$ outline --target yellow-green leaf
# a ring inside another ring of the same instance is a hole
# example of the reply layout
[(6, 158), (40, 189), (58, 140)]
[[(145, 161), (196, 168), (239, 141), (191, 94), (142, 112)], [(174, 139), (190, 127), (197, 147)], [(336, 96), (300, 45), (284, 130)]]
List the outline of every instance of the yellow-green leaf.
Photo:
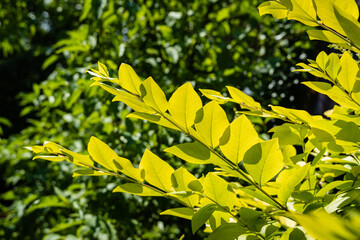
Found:
[[(200, 182), (190, 173), (183, 167), (181, 167), (178, 169), (172, 174), (171, 179), (173, 189), (177, 192), (182, 192), (180, 191), (189, 192), (195, 191), (197, 192), (201, 192), (202, 190), (202, 186)], [(181, 201), (183, 201), (187, 206), (192, 207), (196, 206), (198, 204), (199, 200), (199, 196), (198, 194), (194, 194), (182, 198), (180, 197), (179, 197)]]
[(130, 92), (139, 96), (140, 96), (140, 89), (141, 81), (139, 77), (130, 65), (123, 63), (120, 65), (119, 72), (119, 76), (120, 86)]
[(24, 147), (27, 149), (37, 154), (38, 153), (45, 152), (45, 150), (43, 146), (32, 146), (28, 147)]
[(322, 208), (321, 210), (314, 211), (309, 214), (288, 214), (297, 222), (313, 237), (320, 240), (325, 240), (354, 239), (352, 240), (358, 239), (359, 230), (352, 226), (351, 223), (335, 215), (329, 214), (325, 212)]
[(143, 100), (145, 104), (159, 112), (164, 113), (165, 113), (168, 108), (168, 102), (167, 102), (165, 94), (155, 81), (154, 81), (152, 77), (149, 77), (145, 80), (144, 80), (140, 87), (141, 97)]
[(333, 33), (327, 30), (323, 30), (311, 29), (312, 30), (308, 30), (307, 33), (309, 35), (309, 39), (312, 40), (319, 40), (328, 42), (333, 43), (343, 44), (347, 44), (347, 43), (344, 39)]
[(271, 109), (275, 112), (283, 116), (284, 116), (293, 121), (304, 123), (307, 123), (311, 121), (312, 120), (312, 116), (307, 112), (303, 110), (292, 109), (278, 106), (271, 106)]
[(99, 61), (98, 62), (98, 68), (100, 73), (106, 77), (110, 77), (109, 74), (109, 73), (106, 66)]
[(352, 92), (353, 89), (355, 84), (357, 74), (359, 70), (358, 64), (357, 63), (348, 52), (345, 52), (340, 59), (341, 68), (340, 71), (338, 75), (338, 80), (342, 87), (344, 87), (348, 92), (348, 93)]
[(313, 0), (297, 0), (285, 1), (283, 0), (282, 3), (286, 2), (289, 3), (288, 6), (289, 8), (290, 6), (290, 10), (288, 14), (288, 19), (291, 20), (291, 19), (299, 21), (306, 25), (311, 26), (318, 26), (315, 7), (314, 8)]
[(81, 170), (76, 170), (73, 174), (72, 176), (74, 177), (83, 176), (97, 176), (112, 175), (110, 174), (105, 172), (97, 171), (96, 171), (92, 169), (79, 169)]
[(193, 215), (191, 221), (192, 229), (192, 233), (195, 234), (195, 233), (210, 217), (215, 210), (216, 210), (217, 206), (216, 204), (209, 204), (203, 207)]
[(114, 164), (113, 161), (114, 159), (118, 158), (118, 155), (106, 144), (97, 138), (93, 136), (92, 136), (88, 144), (88, 151), (92, 159), (99, 164), (104, 167), (115, 172), (116, 172), (117, 168)]
[(161, 159), (150, 151), (146, 149), (144, 154), (141, 160), (139, 168), (145, 170), (145, 177), (144, 179), (149, 183), (156, 187), (165, 191), (168, 192), (170, 191), (172, 185), (171, 180), (171, 175), (173, 174), (174, 170), (170, 165)]
[(193, 142), (191, 143), (185, 143), (173, 146), (164, 150), (166, 152), (168, 152), (190, 163), (197, 164), (211, 164), (220, 165), (220, 166), (225, 164), (217, 155), (212, 152), (206, 147), (200, 143), (198, 142)]
[[(228, 207), (230, 211), (231, 210), (237, 202), (237, 198), (236, 195), (229, 185), (229, 183), (220, 177), (211, 172), (209, 172), (206, 176), (204, 182), (204, 189), (203, 194), (207, 197), (203, 199), (202, 200), (202, 204), (206, 203), (206, 204), (215, 202), (221, 206), (226, 207)], [(209, 198), (213, 200), (211, 201), (207, 199), (208, 197)]]
[(141, 196), (164, 196), (164, 194), (159, 191), (155, 190), (151, 188), (138, 183), (126, 183), (116, 187), (113, 191), (114, 192), (122, 192), (136, 195)]
[(257, 133), (252, 124), (244, 114), (233, 121), (225, 131), (223, 135), (220, 140), (220, 148), (224, 155), (231, 161), (236, 164), (242, 161), (244, 155), (247, 150), (255, 144), (259, 142), (259, 138)]
[(94, 164), (92, 160), (91, 160), (89, 155), (86, 155), (75, 153), (71, 151), (66, 149), (62, 149), (61, 152), (68, 157), (67, 160), (72, 163), (79, 166), (84, 166), (88, 167), (89, 166), (93, 166)]
[(261, 186), (266, 183), (270, 180), (282, 170), (284, 165), (283, 160), (283, 156), (279, 146), (278, 139), (272, 139), (267, 141), (261, 142), (256, 144), (252, 147), (245, 153), (243, 162), (244, 166), (247, 171), (256, 182)]
[(106, 91), (114, 95), (116, 95), (115, 96), (112, 101), (118, 101), (122, 102), (131, 108), (135, 111), (140, 112), (152, 114), (156, 112), (148, 106), (142, 101), (140, 97), (137, 96), (127, 92), (123, 90), (118, 89), (100, 82), (95, 82), (90, 85), (92, 86), (99, 86), (105, 90)]
[(195, 124), (196, 129), (200, 136), (205, 140), (207, 145), (211, 146), (212, 148), (216, 148), (219, 144), (220, 138), (229, 124), (227, 117), (225, 112), (216, 101), (212, 101), (205, 105), (200, 112), (202, 115), (197, 117)]
[(227, 88), (232, 98), (232, 101), (241, 105), (242, 108), (246, 108), (250, 107), (250, 109), (261, 109), (261, 105), (257, 102), (251, 97), (241, 91), (235, 87), (227, 86)]
[(171, 122), (163, 117), (157, 114), (151, 114), (139, 112), (134, 112), (129, 114), (125, 117), (129, 118), (135, 118), (149, 121), (156, 124), (169, 128), (174, 129), (180, 131), (180, 129), (175, 125)]
[(40, 156), (42, 155), (33, 157), (33, 160), (37, 159), (41, 159), (51, 161), (57, 162), (61, 161), (66, 160), (66, 157), (60, 156), (51, 155), (47, 156)]
[(171, 115), (175, 120), (179, 124), (187, 130), (194, 124), (195, 118), (198, 110), (202, 108), (202, 103), (200, 98), (193, 88), (189, 82), (184, 84), (175, 91), (169, 100), (169, 111)]
[(144, 177), (144, 170), (135, 168), (129, 160), (125, 158), (121, 157), (118, 157), (113, 160), (114, 165), (117, 167), (118, 171), (119, 171), (127, 176), (136, 180), (140, 182), (142, 182)]
[(182, 208), (175, 208), (166, 210), (160, 213), (160, 215), (169, 215), (178, 217), (190, 220), (192, 219), (192, 217), (194, 214), (195, 213), (193, 209), (185, 207), (180, 207)]
[(279, 2), (273, 1), (268, 1), (264, 2), (258, 7), (260, 16), (264, 15), (265, 14), (271, 14), (274, 18), (279, 19), (281, 19), (287, 17), (288, 11), (288, 10), (284, 5)]
[[(360, 41), (359, 37), (360, 33), (360, 23), (359, 23), (357, 18), (355, 18), (351, 15), (345, 10), (341, 8), (336, 5), (334, 5), (334, 9), (335, 17), (343, 30), (345, 36), (349, 38), (352, 43), (353, 44), (357, 46), (357, 51), (360, 47)], [(357, 8), (356, 11), (360, 11)]]
[(200, 89), (200, 92), (206, 97), (211, 100), (215, 100), (216, 101), (220, 104), (222, 104), (226, 103), (231, 100), (231, 98), (225, 97), (219, 92), (211, 89)]
[(305, 165), (304, 166), (285, 170), (280, 173), (276, 180), (277, 183), (278, 181), (281, 185), (278, 192), (278, 198), (284, 203), (286, 203), (288, 199), (294, 190), (297, 185), (303, 180), (307, 173), (309, 169), (310, 165), (310, 163), (309, 163)]

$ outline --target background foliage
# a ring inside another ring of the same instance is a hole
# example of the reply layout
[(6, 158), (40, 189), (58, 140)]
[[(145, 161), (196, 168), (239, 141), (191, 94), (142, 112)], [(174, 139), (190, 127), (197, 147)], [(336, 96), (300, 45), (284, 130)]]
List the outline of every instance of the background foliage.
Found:
[[(3, 20), (0, 29), (0, 49), (3, 57), (0, 61), (0, 68), (7, 80), (0, 83), (1, 107), (0, 125), (4, 130), (4, 137), (0, 139), (0, 159), (2, 182), (0, 236), (5, 238), (38, 239), (57, 239), (63, 236), (70, 239), (78, 237), (87, 238), (122, 239), (126, 237), (130, 239), (177, 238), (183, 233), (190, 233), (189, 224), (179, 220), (178, 224), (169, 225), (166, 217), (152, 213), (154, 206), (173, 204), (159, 199), (142, 199), (132, 196), (111, 193), (114, 186), (107, 179), (69, 178), (73, 168), (66, 163), (58, 165), (29, 161), (31, 155), (21, 148), (25, 145), (41, 144), (45, 140), (52, 140), (79, 152), (83, 151), (90, 136), (95, 135), (116, 150), (119, 155), (138, 160), (146, 148), (151, 148), (154, 153), (175, 141), (185, 141), (184, 136), (169, 132), (162, 128), (138, 121), (131, 121), (123, 116), (130, 110), (120, 103), (110, 103), (109, 94), (91, 87), (84, 66), (92, 66), (99, 60), (104, 60), (112, 73), (116, 72), (120, 62), (130, 62), (137, 72), (151, 74), (169, 93), (186, 81), (193, 82), (197, 88), (211, 88), (222, 90), (225, 85), (232, 85), (244, 90), (264, 105), (277, 104), (282, 100), (290, 104), (296, 97), (294, 92), (288, 91), (298, 80), (290, 73), (290, 67), (308, 57), (306, 51), (311, 50), (302, 26), (293, 23), (275, 22), (271, 17), (260, 17), (256, 8), (260, 1), (126, 1), (38, 1), (15, 1), (5, 0), (0, 3), (0, 15)], [(268, 130), (266, 123), (259, 119), (258, 131)], [(9, 129), (6, 117), (14, 126)], [(17, 96), (19, 90), (24, 91)]]

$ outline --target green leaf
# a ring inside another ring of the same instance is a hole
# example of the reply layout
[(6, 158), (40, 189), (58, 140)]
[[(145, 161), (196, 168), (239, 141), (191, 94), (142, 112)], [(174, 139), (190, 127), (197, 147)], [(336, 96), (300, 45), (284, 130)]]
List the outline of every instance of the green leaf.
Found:
[(198, 142), (194, 141), (196, 142), (189, 143), (185, 143), (173, 146), (164, 150), (166, 152), (168, 152), (190, 163), (197, 164), (210, 164), (221, 165), (219, 166), (226, 164), (219, 157), (202, 144)]
[(123, 63), (120, 65), (119, 72), (119, 76), (120, 86), (126, 90), (138, 96), (140, 96), (140, 89), (141, 81), (139, 77), (130, 65)]
[(72, 228), (72, 227), (84, 224), (84, 220), (80, 220), (76, 221), (73, 221), (69, 223), (60, 223), (58, 224), (54, 227), (49, 230), (50, 233), (58, 232), (66, 229)]
[(147, 105), (152, 108), (161, 113), (165, 113), (168, 108), (168, 102), (167, 102), (165, 94), (158, 85), (153, 79), (154, 78), (150, 77), (145, 80), (142, 83), (140, 87), (141, 97), (146, 105)]
[(154, 186), (167, 192), (169, 192), (172, 186), (171, 179), (172, 173), (173, 175), (174, 170), (169, 164), (164, 161), (147, 149), (146, 149), (144, 154), (141, 160), (139, 168), (145, 170), (145, 178), (144, 178), (146, 181)]
[(217, 206), (216, 204), (209, 204), (203, 207), (193, 215), (191, 221), (192, 231), (193, 235), (210, 217), (215, 210), (216, 210)]
[(264, 15), (265, 14), (271, 14), (274, 18), (279, 19), (281, 19), (287, 17), (288, 11), (288, 10), (284, 5), (279, 2), (273, 1), (266, 1), (259, 5), (259, 8), (258, 6), (260, 16)]
[(118, 171), (119, 171), (127, 176), (140, 182), (144, 181), (143, 180), (144, 170), (135, 168), (134, 167), (131, 162), (127, 159), (122, 157), (118, 157), (113, 160), (114, 165), (117, 167)]
[(110, 174), (105, 172), (97, 171), (96, 171), (92, 169), (79, 169), (81, 170), (76, 170), (72, 176), (72, 177), (85, 176), (97, 176), (112, 175)]
[(331, 86), (331, 84), (322, 82), (305, 82), (301, 83), (303, 84), (314, 90), (318, 92), (326, 95), (341, 106), (353, 109), (358, 110), (360, 109), (360, 106), (355, 102), (351, 99), (350, 99), (348, 95), (342, 91), (339, 87), (335, 86)]
[(280, 240), (307, 240), (307, 239), (303, 231), (302, 231), (298, 228), (288, 228), (282, 235)]
[[(246, 108), (251, 107), (248, 109), (261, 109), (261, 105), (257, 102), (251, 97), (244, 93), (238, 89), (230, 86), (227, 86), (227, 88), (232, 98), (232, 101), (241, 105), (242, 108)], [(246, 106), (243, 105), (245, 104)]]
[(246, 151), (255, 144), (259, 142), (259, 138), (257, 133), (252, 124), (245, 115), (241, 115), (241, 116), (234, 120), (226, 130), (220, 140), (220, 148), (223, 154), (231, 161), (236, 164), (240, 163), (242, 160)]
[(231, 187), (228, 182), (211, 172), (209, 172), (206, 176), (204, 182), (204, 189), (203, 194), (207, 197), (213, 200), (211, 201), (205, 198), (202, 199), (202, 203), (210, 203), (215, 202), (221, 206), (226, 207), (231, 210), (237, 202), (237, 198), (236, 195)]
[[(200, 192), (202, 191), (202, 187), (200, 183), (198, 182), (196, 177), (189, 172), (188, 173), (187, 169), (182, 166), (183, 167), (181, 167), (175, 171), (173, 173), (171, 177), (172, 186), (175, 190), (176, 191), (196, 191)], [(195, 183), (196, 187), (191, 184)]]
[(193, 88), (189, 82), (184, 84), (175, 91), (169, 100), (169, 111), (171, 115), (175, 120), (178, 124), (185, 128), (187, 131), (194, 123), (197, 112), (202, 108), (202, 103), (200, 98)]
[[(208, 240), (217, 240), (219, 239), (226, 240), (243, 239), (240, 237), (248, 232), (249, 231), (238, 223), (223, 223), (222, 225), (214, 230), (207, 239)], [(244, 239), (250, 239), (247, 234)], [(259, 238), (254, 238), (257, 239)]]
[(335, 141), (343, 141), (355, 143), (360, 142), (360, 130), (358, 126), (353, 122), (348, 122), (341, 120), (331, 120), (321, 119), (310, 122), (310, 126), (318, 141), (326, 142)]
[[(351, 0), (336, 1), (330, 0), (315, 0), (316, 7), (317, 9), (317, 13), (322, 22), (327, 26), (333, 29), (339, 33), (345, 36), (347, 35), (347, 31), (345, 29), (343, 25), (345, 24), (342, 20), (342, 18), (356, 20), (358, 19), (359, 13), (358, 7), (355, 1)], [(340, 11), (342, 15), (341, 18), (337, 18), (337, 12)]]
[(314, 8), (313, 0), (288, 0), (284, 1), (280, 1), (289, 7), (290, 7), (290, 10), (288, 14), (288, 19), (291, 20), (296, 20), (301, 22), (306, 25), (311, 26), (318, 26), (315, 7)]
[(113, 161), (114, 159), (118, 158), (118, 155), (106, 144), (97, 138), (93, 136), (92, 136), (88, 144), (88, 151), (92, 159), (99, 164), (104, 167), (115, 172), (116, 172), (117, 168), (114, 164)]
[(245, 153), (243, 161), (244, 166), (247, 171), (260, 186), (261, 186), (273, 178), (277, 174), (281, 171), (284, 165), (283, 162), (283, 156), (279, 146), (278, 139), (272, 139), (267, 141), (258, 143), (252, 147)]
[[(173, 189), (177, 192), (182, 192), (180, 191), (189, 192), (195, 191), (201, 193), (202, 191), (202, 186), (200, 182), (190, 173), (183, 167), (181, 167), (178, 169), (172, 174), (171, 179)], [(199, 201), (199, 195), (197, 194), (191, 194), (189, 195), (179, 199), (184, 202), (188, 206), (193, 207), (197, 205)]]
[(323, 51), (322, 51), (317, 55), (316, 60), (316, 62), (320, 69), (325, 70), (326, 64), (328, 60), (328, 58), (327, 54)]
[(54, 63), (59, 59), (59, 55), (51, 55), (47, 58), (46, 58), (41, 67), (41, 70), (43, 70), (47, 69), (50, 65)]
[(212, 101), (205, 105), (202, 109), (201, 114), (200, 119), (196, 119), (195, 126), (196, 130), (199, 134), (205, 141), (207, 145), (211, 146), (212, 148), (216, 148), (219, 144), (220, 138), (229, 124), (227, 117), (225, 112), (216, 101)]
[(309, 169), (310, 165), (310, 163), (307, 164), (301, 167), (296, 168), (288, 169), (285, 170), (280, 173), (276, 180), (277, 183), (278, 181), (281, 185), (278, 192), (278, 198), (284, 203), (286, 203), (288, 199), (291, 195), (297, 185), (301, 183), (301, 182), (305, 177)]
[(85, 0), (84, 3), (82, 11), (82, 13), (79, 20), (80, 22), (84, 20), (84, 18), (85, 20), (87, 16), (91, 9), (92, 4), (92, 0)]
[(116, 187), (113, 191), (114, 192), (122, 192), (136, 195), (141, 196), (164, 196), (164, 194), (151, 188), (138, 183), (126, 183)]
[(106, 66), (99, 61), (98, 62), (98, 68), (100, 73), (106, 77), (110, 77), (109, 74), (109, 73)]
[(326, 212), (331, 213), (333, 213), (339, 210), (344, 208), (347, 204), (348, 205), (354, 201), (354, 200), (359, 201), (360, 199), (360, 191), (359, 189), (355, 189), (348, 192), (341, 193), (336, 196), (328, 205), (324, 208)]
[(286, 123), (279, 126), (273, 128), (268, 132), (274, 132), (272, 138), (277, 138), (279, 139), (279, 143), (281, 146), (286, 145), (302, 145), (307, 134), (308, 128), (304, 127), (305, 126), (299, 125)]
[(339, 57), (334, 53), (330, 53), (332, 54), (329, 54), (327, 63), (326, 64), (326, 71), (331, 78), (331, 79), (335, 80), (337, 77), (339, 73), (340, 67), (341, 66)]
[[(342, 34), (344, 35), (350, 39), (352, 43), (356, 45), (358, 49), (360, 46), (360, 40), (358, 36), (360, 35), (360, 24), (356, 18), (347, 13), (347, 11), (341, 8), (336, 5), (334, 5), (334, 9), (335, 17), (338, 22), (340, 25), (343, 31), (339, 31), (344, 33)], [(360, 10), (356, 7), (352, 10), (358, 11)]]
[(134, 112), (129, 114), (125, 117), (129, 118), (133, 118), (145, 120), (156, 124), (162, 126), (180, 131), (180, 129), (175, 125), (164, 117), (157, 114), (152, 114), (140, 112)]
[(264, 202), (273, 206), (278, 207), (278, 204), (271, 199), (271, 198), (267, 196), (262, 192), (256, 188), (252, 186), (244, 188), (239, 189), (241, 190), (240, 191), (244, 192), (249, 195)]
[(275, 112), (286, 117), (291, 120), (297, 122), (303, 123), (307, 123), (311, 121), (312, 120), (312, 116), (307, 112), (303, 110), (292, 109), (278, 106), (271, 106), (271, 109)]
[(358, 235), (353, 231), (354, 227), (353, 227), (346, 221), (335, 215), (329, 214), (322, 210), (317, 210), (319, 211), (314, 211), (309, 214), (290, 214), (291, 218), (292, 218), (297, 222), (313, 237), (320, 240), (328, 240), (351, 239), (358, 239)]
[(46, 152), (45, 151), (45, 150), (43, 146), (31, 146), (27, 147), (23, 147), (37, 154), (38, 153)]
[(60, 161), (67, 160), (67, 158), (62, 156), (48, 155), (50, 156), (39, 155), (41, 156), (37, 156), (33, 157), (33, 160), (37, 159), (41, 159), (51, 161), (58, 162)]
[(54, 195), (48, 195), (50, 196), (45, 196), (38, 199), (40, 201), (36, 201), (31, 204), (26, 210), (25, 215), (29, 214), (34, 211), (38, 209), (51, 207), (55, 207), (68, 208), (72, 206), (67, 202), (62, 201), (58, 196)]
[(92, 86), (99, 86), (108, 92), (114, 95), (116, 95), (115, 96), (112, 101), (118, 101), (122, 102), (131, 108), (135, 111), (140, 112), (152, 114), (156, 112), (148, 106), (142, 101), (140, 97), (137, 96), (127, 92), (123, 90), (118, 89), (100, 82), (95, 82), (90, 85)]
[(49, 141), (45, 141), (43, 147), (44, 145), (44, 149), (46, 152), (53, 153), (61, 153), (64, 148), (64, 147), (61, 146), (53, 142)]
[(89, 166), (93, 166), (94, 164), (95, 163), (91, 160), (89, 155), (84, 155), (72, 152), (72, 151), (66, 149), (62, 149), (61, 152), (69, 158), (67, 160), (72, 163), (79, 166), (84, 166), (88, 167)]
[(340, 71), (338, 75), (338, 80), (342, 87), (343, 87), (348, 91), (346, 92), (351, 93), (354, 87), (356, 79), (357, 74), (359, 70), (358, 64), (357, 63), (348, 52), (345, 52), (342, 56), (340, 60), (341, 67)]
[(208, 89), (200, 89), (200, 92), (206, 97), (211, 100), (215, 100), (216, 101), (220, 104), (224, 104), (231, 100), (231, 98), (225, 97), (219, 92), (214, 90)]
[(319, 40), (328, 42), (332, 43), (343, 44), (347, 44), (347, 43), (344, 39), (333, 33), (329, 31), (325, 30), (321, 30), (311, 29), (312, 30), (308, 30), (307, 33), (309, 35), (309, 39), (312, 40)]
[(181, 207), (183, 208), (175, 208), (166, 210), (160, 213), (160, 215), (169, 215), (178, 217), (186, 219), (191, 220), (194, 214), (195, 213), (193, 209), (185, 207)]
[(329, 183), (324, 187), (321, 188), (316, 194), (317, 197), (322, 197), (324, 196), (333, 189), (336, 188), (340, 187), (345, 185), (352, 184), (353, 181), (352, 180), (346, 181), (342, 181), (338, 180), (340, 181), (334, 181)]

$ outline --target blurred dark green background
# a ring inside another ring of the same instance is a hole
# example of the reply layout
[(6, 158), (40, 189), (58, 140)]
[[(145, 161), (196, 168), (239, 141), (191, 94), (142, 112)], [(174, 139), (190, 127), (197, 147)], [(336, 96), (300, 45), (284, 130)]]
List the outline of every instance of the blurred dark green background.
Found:
[[(66, 163), (52, 163), (39, 160), (31, 161), (32, 154), (22, 147), (42, 143), (46, 140), (54, 141), (75, 151), (84, 152), (90, 136), (96, 136), (107, 143), (121, 155), (138, 163), (145, 148), (149, 148), (177, 168), (183, 163), (160, 151), (169, 145), (187, 140), (184, 136), (154, 125), (124, 118), (130, 110), (119, 102), (112, 103), (109, 95), (97, 87), (90, 88), (91, 80), (85, 71), (100, 61), (107, 65), (112, 75), (116, 77), (118, 65), (123, 62), (130, 64), (143, 79), (151, 74), (168, 95), (183, 83), (190, 81), (198, 88), (209, 88), (224, 92), (226, 85), (236, 86), (259, 101), (265, 106), (269, 104), (306, 108), (306, 93), (298, 85), (300, 75), (291, 73), (291, 68), (298, 62), (311, 58), (312, 49), (302, 26), (298, 24), (274, 20), (271, 16), (260, 17), (256, 8), (262, 1), (252, 0), (233, 1), (201, 0), (186, 1), (164, 0), (160, 1), (70, 0), (1, 0), (0, 5), (0, 110), (0, 213), (0, 239), (177, 239), (184, 233), (186, 239), (198, 239), (206, 236), (201, 232), (192, 237), (189, 221), (167, 216), (157, 216), (159, 212), (177, 205), (173, 202), (156, 198), (143, 198), (122, 194), (113, 194), (112, 190), (119, 181), (110, 177), (94, 178), (88, 177), (72, 178), (73, 166)], [(262, 119), (253, 119), (260, 133), (266, 132), (272, 123)], [(194, 174), (202, 174), (207, 168), (188, 165)], [(234, 108), (228, 106), (229, 119), (234, 116)]]

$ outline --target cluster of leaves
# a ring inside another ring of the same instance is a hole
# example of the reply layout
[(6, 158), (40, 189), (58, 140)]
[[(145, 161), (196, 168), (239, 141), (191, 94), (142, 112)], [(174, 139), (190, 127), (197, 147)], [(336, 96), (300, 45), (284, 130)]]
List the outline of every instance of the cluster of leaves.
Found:
[[(73, 176), (98, 176), (107, 175), (117, 177), (121, 183), (112, 191), (129, 193), (140, 196), (163, 197), (177, 201), (182, 207), (167, 209), (161, 213), (191, 220), (193, 234), (205, 224), (210, 239), (235, 239), (242, 237), (257, 239), (358, 239), (360, 215), (359, 211), (360, 181), (358, 177), (360, 171), (359, 148), (360, 139), (359, 118), (360, 103), (358, 94), (360, 78), (358, 64), (348, 52), (338, 55), (321, 52), (315, 61), (309, 60), (310, 64), (300, 64), (301, 69), (325, 80), (303, 83), (311, 88), (330, 97), (339, 105), (326, 114), (328, 118), (313, 116), (305, 111), (274, 106), (269, 110), (265, 109), (251, 97), (236, 88), (228, 86), (226, 97), (216, 90), (202, 89), (201, 93), (210, 100), (205, 105), (190, 83), (185, 83), (174, 92), (168, 100), (165, 93), (151, 77), (142, 81), (128, 64), (121, 64), (118, 78), (111, 78), (105, 65), (98, 63), (98, 70), (89, 71), (95, 81), (92, 85), (99, 86), (116, 97), (112, 101), (121, 101), (134, 110), (127, 117), (145, 120), (180, 132), (194, 140), (175, 145), (163, 150), (191, 164), (212, 164), (215, 169), (197, 178), (182, 166), (176, 170), (149, 150), (145, 151), (137, 168), (128, 158), (121, 157), (103, 142), (95, 137), (90, 138), (87, 155), (80, 155), (52, 142), (45, 142), (43, 146), (29, 147), (40, 158), (51, 161), (68, 161), (80, 167)], [(259, 6), (261, 14), (269, 13), (278, 18), (287, 17), (301, 22), (311, 27), (319, 27), (326, 30), (313, 29), (308, 32), (311, 37), (324, 40), (359, 54), (360, 46), (356, 37), (360, 31), (359, 12), (355, 1), (324, 1), (301, 0), (267, 1)], [(271, 129), (272, 139), (261, 139), (246, 115), (280, 119), (286, 122)], [(241, 109), (239, 117), (230, 122), (221, 105), (229, 102), (238, 104)], [(339, 37), (345, 42), (335, 41)]]
[[(160, 217), (150, 210), (159, 206), (164, 209), (174, 207), (174, 203), (159, 199), (112, 195), (112, 189), (117, 180), (113, 178), (77, 178), (73, 180), (66, 177), (73, 170), (71, 165), (62, 162), (57, 165), (30, 161), (31, 155), (21, 147), (39, 144), (49, 139), (69, 147), (71, 151), (84, 152), (90, 136), (95, 135), (122, 156), (133, 160), (138, 163), (145, 148), (150, 148), (155, 155), (175, 141), (182, 143), (189, 140), (185, 136), (148, 123), (124, 118), (131, 110), (124, 105), (104, 100), (109, 94), (89, 86), (84, 66), (92, 65), (99, 58), (103, 59), (112, 75), (116, 70), (118, 61), (130, 62), (140, 72), (150, 72), (155, 75), (159, 84), (167, 86), (166, 95), (188, 80), (199, 87), (224, 89), (225, 83), (244, 89), (263, 102), (275, 104), (284, 96), (290, 98), (287, 89), (297, 79), (287, 74), (290, 67), (310, 45), (301, 34), (304, 30), (300, 24), (291, 24), (281, 21), (275, 24), (270, 17), (259, 18), (256, 8), (260, 1), (250, 0), (237, 2), (227, 1), (106, 1), (86, 0), (81, 4), (77, 1), (5, 1), (0, 2), (0, 14), (6, 21), (2, 22), (0, 46), (4, 59), (0, 60), (2, 71), (9, 75), (1, 84), (1, 96), (12, 95), (1, 103), (2, 115), (14, 110), (14, 93), (9, 87), (29, 86), (32, 81), (47, 80), (32, 85), (32, 92), (20, 94), (19, 98), (23, 107), (21, 115), (28, 118), (28, 126), (20, 133), (0, 141), (0, 171), (2, 188), (1, 201), (0, 236), (6, 238), (39, 239), (43, 237), (56, 239), (63, 237), (99, 238), (105, 236), (111, 239), (124, 238), (130, 236), (134, 239), (175, 238), (179, 233), (179, 226), (163, 224), (172, 218)], [(193, 173), (198, 175), (212, 166), (187, 166)], [(21, 64), (16, 60), (24, 56), (37, 56), (35, 66), (33, 58)], [(182, 164), (169, 154), (168, 161), (176, 168)], [(0, 125), (11, 125), (6, 119), (0, 118)], [(272, 90), (274, 98), (270, 98), (268, 89)], [(186, 224), (181, 231), (189, 233)], [(21, 80), (21, 84), (14, 84), (14, 79)], [(144, 206), (148, 206), (149, 211), (144, 211)], [(42, 59), (46, 59), (44, 63), (38, 64)], [(19, 125), (13, 121), (15, 128)]]

